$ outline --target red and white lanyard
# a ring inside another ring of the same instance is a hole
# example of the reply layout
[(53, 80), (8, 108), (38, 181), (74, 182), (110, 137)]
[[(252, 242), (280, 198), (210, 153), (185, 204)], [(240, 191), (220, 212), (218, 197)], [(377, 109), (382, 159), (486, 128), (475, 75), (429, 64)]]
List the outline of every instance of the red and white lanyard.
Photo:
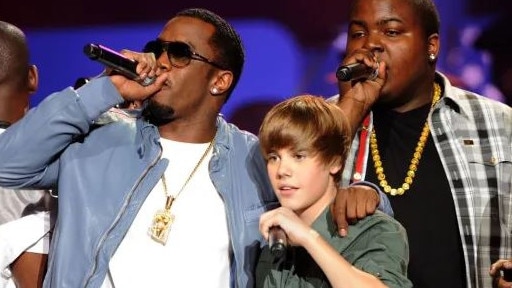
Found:
[(362, 127), (360, 132), (359, 141), (359, 147), (357, 153), (354, 171), (352, 177), (352, 183), (364, 180), (366, 171), (369, 149), (369, 144), (370, 134), (373, 128), (372, 121), (372, 115), (370, 112), (363, 121)]

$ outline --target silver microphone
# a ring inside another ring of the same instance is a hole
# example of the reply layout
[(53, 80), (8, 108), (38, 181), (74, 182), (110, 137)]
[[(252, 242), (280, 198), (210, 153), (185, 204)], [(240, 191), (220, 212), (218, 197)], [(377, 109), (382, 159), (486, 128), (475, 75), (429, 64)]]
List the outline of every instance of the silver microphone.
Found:
[(281, 257), (285, 255), (287, 247), (287, 238), (286, 234), (282, 228), (278, 226), (272, 226), (269, 230), (269, 240), (268, 240), (271, 253), (276, 257)]

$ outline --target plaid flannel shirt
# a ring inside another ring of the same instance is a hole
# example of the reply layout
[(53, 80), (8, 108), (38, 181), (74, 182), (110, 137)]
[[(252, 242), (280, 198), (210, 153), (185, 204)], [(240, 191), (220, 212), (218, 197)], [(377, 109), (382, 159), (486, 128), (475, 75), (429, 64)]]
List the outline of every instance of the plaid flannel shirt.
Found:
[[(444, 75), (436, 73), (437, 81), (444, 87), (443, 96), (431, 112), (428, 119), (432, 135), (449, 183), (454, 201), (464, 256), (468, 286), (473, 288), (492, 287), (492, 279), (489, 275), (490, 265), (498, 259), (512, 258), (512, 108), (506, 105), (452, 86)], [(355, 163), (360, 137), (355, 137), (346, 163)], [(346, 165), (343, 175), (342, 185), (348, 185), (353, 173), (354, 165)]]

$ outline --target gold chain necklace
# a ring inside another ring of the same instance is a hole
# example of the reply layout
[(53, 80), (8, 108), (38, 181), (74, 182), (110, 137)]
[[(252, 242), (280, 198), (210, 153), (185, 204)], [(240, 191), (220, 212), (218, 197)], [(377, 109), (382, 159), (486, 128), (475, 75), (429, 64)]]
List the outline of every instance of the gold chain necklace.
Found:
[[(383, 191), (393, 196), (398, 195), (403, 195), (408, 190), (412, 184), (427, 140), (430, 131), (427, 118), (418, 142), (403, 183), (399, 188), (392, 188), (387, 182), (378, 148), (375, 127), (372, 131), (370, 137), (370, 143), (371, 153), (374, 163), (375, 172), (380, 185), (385, 190)], [(441, 94), (440, 84), (434, 83), (434, 93), (431, 108), (439, 101)]]
[(184, 189), (194, 175), (209, 152), (212, 149), (215, 138), (209, 144), (207, 148), (182, 186), (178, 192), (175, 196), (169, 195), (165, 175), (165, 173), (162, 174), (161, 178), (166, 198), (166, 201), (164, 209), (158, 210), (155, 214), (151, 225), (148, 232), (153, 240), (163, 245), (166, 244), (169, 233), (171, 226), (174, 221), (175, 217), (170, 211), (174, 201), (180, 194)]

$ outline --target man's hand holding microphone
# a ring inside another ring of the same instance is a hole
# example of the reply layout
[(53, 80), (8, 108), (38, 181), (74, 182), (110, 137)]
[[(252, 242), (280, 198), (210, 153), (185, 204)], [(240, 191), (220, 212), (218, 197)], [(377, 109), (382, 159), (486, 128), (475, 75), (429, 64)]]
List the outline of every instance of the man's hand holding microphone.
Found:
[(123, 50), (117, 52), (99, 44), (88, 44), (84, 46), (84, 53), (91, 59), (99, 62), (105, 65), (106, 69), (104, 74), (109, 76), (112, 82), (123, 98), (127, 101), (142, 101), (160, 90), (167, 80), (167, 71), (160, 69), (153, 53), (141, 53), (128, 50)]

